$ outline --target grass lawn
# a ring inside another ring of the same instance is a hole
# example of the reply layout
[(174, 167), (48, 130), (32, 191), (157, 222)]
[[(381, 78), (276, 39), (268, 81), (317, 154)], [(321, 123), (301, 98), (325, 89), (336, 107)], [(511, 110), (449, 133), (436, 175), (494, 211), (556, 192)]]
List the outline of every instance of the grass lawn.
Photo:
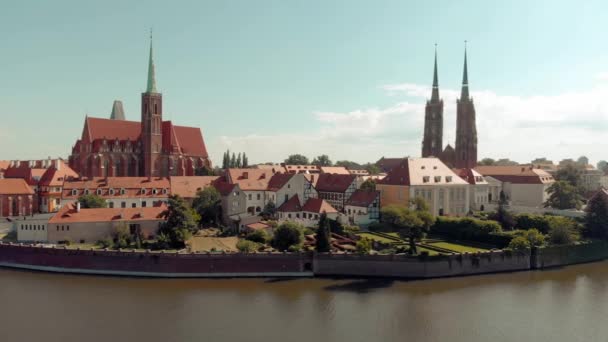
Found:
[(427, 253), (431, 256), (442, 254), (436, 251), (430, 250), (426, 248), (418, 246), (417, 247), (417, 252), (420, 253), (424, 251), (425, 252), (429, 252)]
[(366, 232), (357, 234), (359, 236), (363, 238), (365, 238), (387, 244), (394, 243), (395, 243), (395, 241), (384, 237), (369, 233), (364, 233)]
[(466, 252), (470, 253), (483, 252), (487, 250), (485, 249), (463, 245), (447, 242), (431, 242), (433, 243), (428, 243), (428, 245), (446, 249), (451, 250), (458, 253), (462, 253)]

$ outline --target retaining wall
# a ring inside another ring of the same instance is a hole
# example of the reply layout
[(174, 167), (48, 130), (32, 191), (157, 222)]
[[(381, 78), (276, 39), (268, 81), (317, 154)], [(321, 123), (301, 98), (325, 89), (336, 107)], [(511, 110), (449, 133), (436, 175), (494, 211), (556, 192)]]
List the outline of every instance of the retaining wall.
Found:
[(555, 246), (539, 248), (534, 251), (531, 262), (532, 268), (542, 269), (542, 268), (563, 266), (568, 265), (596, 261), (603, 260), (608, 258), (608, 242), (604, 241), (596, 241), (588, 243), (573, 245)]

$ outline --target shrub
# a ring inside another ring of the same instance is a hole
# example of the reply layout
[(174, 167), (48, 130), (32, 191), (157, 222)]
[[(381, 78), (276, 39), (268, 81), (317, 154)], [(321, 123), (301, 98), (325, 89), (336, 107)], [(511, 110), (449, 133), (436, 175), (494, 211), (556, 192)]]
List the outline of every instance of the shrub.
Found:
[(512, 235), (503, 233), (499, 222), (488, 220), (481, 220), (467, 217), (465, 218), (457, 218), (437, 217), (435, 223), (431, 228), (431, 233), (439, 234), (457, 240), (466, 240), (495, 245), (500, 248), (506, 247), (510, 242), (513, 237)]
[(356, 242), (356, 249), (359, 254), (368, 254), (370, 253), (372, 249), (372, 245), (371, 240), (370, 240), (366, 238), (363, 238)]
[(111, 238), (107, 237), (98, 241), (97, 242), (96, 244), (101, 248), (110, 248), (113, 246), (113, 242)]
[(518, 229), (527, 230), (535, 228), (539, 230), (541, 233), (546, 234), (549, 232), (551, 219), (553, 218), (552, 216), (529, 214), (521, 214), (516, 216), (516, 228)]
[(247, 240), (239, 240), (236, 245), (237, 249), (241, 252), (251, 253), (252, 252), (259, 250), (261, 246), (260, 244), (253, 241)]
[(557, 226), (551, 230), (549, 236), (549, 240), (551, 244), (557, 245), (572, 244), (577, 238), (575, 234), (566, 226)]
[(545, 236), (538, 231), (539, 230), (533, 228), (529, 230), (525, 231), (523, 237), (529, 242), (531, 246), (541, 246), (543, 245), (545, 240)]
[(272, 246), (280, 251), (284, 251), (288, 249), (293, 246), (297, 246), (297, 250), (299, 250), (299, 246), (303, 240), (303, 227), (295, 222), (287, 221), (276, 228), (271, 244)]
[(509, 249), (517, 251), (525, 251), (530, 249), (531, 247), (530, 241), (523, 236), (518, 236), (514, 238), (513, 238), (509, 244), (508, 247)]
[(269, 237), (265, 230), (256, 230), (246, 235), (245, 239), (256, 243), (264, 244), (268, 241)]

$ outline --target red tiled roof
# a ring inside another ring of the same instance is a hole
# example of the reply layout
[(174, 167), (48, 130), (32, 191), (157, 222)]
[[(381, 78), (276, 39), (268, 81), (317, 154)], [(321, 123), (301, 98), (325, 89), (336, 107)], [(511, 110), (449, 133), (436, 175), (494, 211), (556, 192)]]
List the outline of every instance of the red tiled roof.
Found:
[(213, 184), (219, 177), (215, 176), (171, 176), (170, 179), (171, 194), (178, 195), (184, 198), (195, 198), (198, 190), (201, 190)]
[(382, 171), (387, 172), (388, 172), (393, 168), (400, 165), (402, 161), (407, 158), (386, 158), (382, 157), (381, 159), (376, 162), (376, 164)]
[(302, 208), (301, 203), (297, 194), (293, 196), (289, 199), (289, 200), (283, 203), (277, 210), (277, 211), (284, 212), (298, 212), (302, 211)]
[(0, 180), (0, 195), (33, 195), (34, 192), (24, 179), (16, 178), (13, 179), (5, 178)]
[(321, 173), (341, 174), (352, 174), (344, 167), (339, 166), (335, 167), (330, 167), (322, 166), (324, 167), (320, 167)]
[(222, 196), (226, 196), (230, 194), (237, 185), (235, 184), (225, 182), (227, 181), (222, 177), (216, 180), (212, 185), (218, 190)]
[(102, 118), (86, 117), (85, 128), (91, 142), (95, 140), (105, 139), (110, 140), (128, 140), (135, 141), (139, 139), (141, 132), (141, 123), (136, 121), (118, 120), (106, 119)]
[(268, 183), (268, 190), (271, 191), (277, 191), (287, 184), (288, 181), (296, 174), (288, 173), (275, 173), (271, 178), (269, 182)]
[(78, 174), (72, 169), (63, 161), (58, 161), (60, 165), (59, 171), (54, 165), (45, 171), (39, 182), (39, 185), (44, 186), (62, 186), (65, 180), (72, 178), (77, 178)]
[(346, 203), (346, 205), (361, 207), (368, 207), (373, 204), (373, 202), (377, 199), (379, 195), (379, 191), (371, 191), (363, 190), (359, 189), (354, 192)]
[(287, 172), (292, 173), (307, 173), (305, 172), (314, 173), (319, 173), (320, 169), (317, 165), (299, 165), (283, 164), (284, 167)]
[(489, 176), (503, 182), (507, 182), (517, 184), (545, 184), (554, 182), (553, 178), (547, 171), (528, 165), (517, 165), (513, 166), (479, 166), (475, 167), (476, 171), (485, 176)]
[(317, 198), (310, 198), (305, 204), (302, 208), (301, 211), (307, 212), (318, 213), (322, 213), (324, 212), (329, 213), (333, 213), (337, 212), (337, 210), (327, 202), (325, 200)]
[(89, 222), (104, 222), (127, 221), (158, 220), (164, 220), (160, 215), (168, 208), (164, 204), (155, 207), (133, 208), (84, 208), (77, 212), (75, 208), (75, 204), (70, 204), (65, 206), (49, 220), (49, 223), (66, 223)]
[(462, 168), (460, 169), (453, 169), (454, 173), (455, 173), (461, 178), (470, 184), (474, 185), (477, 184), (487, 184), (487, 182), (480, 173), (473, 169), (467, 168)]
[(255, 223), (247, 224), (246, 227), (253, 230), (267, 229), (270, 228), (270, 225), (264, 223), (258, 222)]
[(8, 161), (0, 160), (0, 170), (4, 170), (8, 168), (10, 164), (10, 161)]
[(325, 192), (337, 192), (342, 193), (346, 191), (349, 187), (356, 179), (356, 175), (346, 174), (331, 174), (323, 173), (318, 176), (318, 180), (315, 186), (318, 191)]
[(260, 191), (267, 190), (269, 182), (273, 174), (272, 170), (264, 169), (243, 169), (231, 168), (226, 171), (227, 182), (238, 184), (241, 190), (246, 191), (258, 190)]
[(408, 158), (403, 160), (401, 164), (390, 171), (384, 179), (378, 181), (378, 184), (407, 186), (414, 185), (465, 185), (467, 183), (457, 175), (440, 160), (431, 156), (430, 158)]

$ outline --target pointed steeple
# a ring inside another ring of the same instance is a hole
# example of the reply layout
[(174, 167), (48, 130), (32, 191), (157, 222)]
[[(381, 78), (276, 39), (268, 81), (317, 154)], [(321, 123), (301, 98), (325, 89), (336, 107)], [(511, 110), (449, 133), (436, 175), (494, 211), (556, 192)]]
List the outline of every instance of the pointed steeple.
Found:
[(157, 93), (155, 75), (155, 68), (153, 60), (153, 55), (152, 34), (152, 29), (150, 32), (150, 47), (149, 58), (148, 75), (146, 93)]
[(438, 78), (437, 63), (437, 44), (435, 44), (435, 49), (434, 68), (434, 72), (433, 81), (432, 92), (431, 101), (434, 102), (438, 102), (439, 100)]
[(466, 44), (467, 42), (465, 40), (465, 47), (464, 62), (463, 79), (462, 84), (461, 95), (460, 100), (468, 100), (469, 98), (468, 77), (467, 64), (467, 55)]

